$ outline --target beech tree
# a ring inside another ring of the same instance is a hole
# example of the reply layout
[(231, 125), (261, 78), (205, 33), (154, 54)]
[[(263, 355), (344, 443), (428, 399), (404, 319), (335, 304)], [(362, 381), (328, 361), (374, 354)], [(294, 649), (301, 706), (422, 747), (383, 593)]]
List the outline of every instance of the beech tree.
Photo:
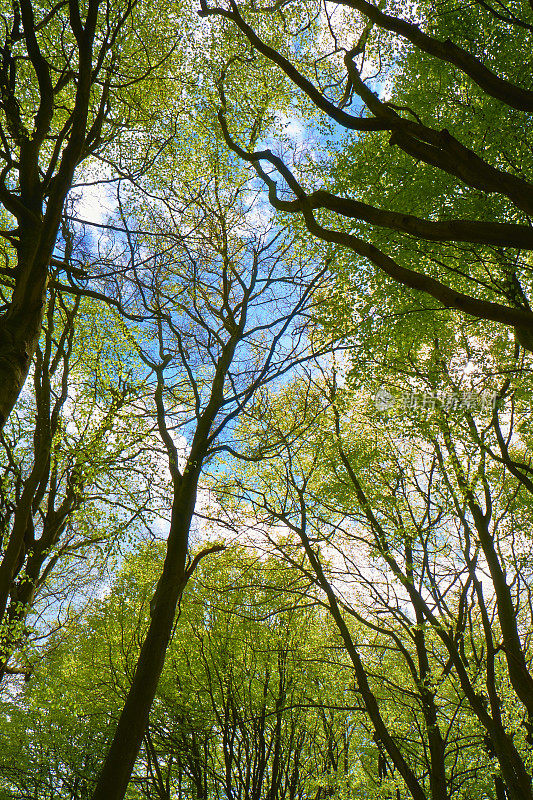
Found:
[(234, 449), (232, 430), (254, 396), (267, 384), (281, 379), (296, 365), (331, 348), (331, 342), (323, 341), (316, 348), (309, 329), (315, 291), (327, 281), (327, 266), (318, 264), (303, 248), (299, 253), (295, 236), (252, 214), (253, 187), (238, 177), (214, 145), (197, 153), (197, 184), (173, 199), (181, 213), (173, 218), (171, 198), (131, 200), (131, 217), (122, 205), (121, 218), (127, 232), (132, 286), (129, 308), (144, 317), (141, 334), (133, 327), (129, 340), (152, 377), (153, 409), (171, 483), (171, 499), (165, 560), (151, 604), (151, 616), (125, 702), (93, 796), (94, 800), (124, 797), (143, 737), (173, 628), (177, 604), (200, 555), (189, 561), (189, 536), (202, 483), (202, 475)]
[[(453, 796), (531, 797), (531, 720), (529, 712), (531, 675), (529, 575), (530, 464), (522, 431), (529, 440), (530, 408), (509, 390), (510, 378), (500, 376), (500, 405), (479, 406), (480, 387), (468, 391), (469, 381), (483, 379), (483, 347), (463, 332), (465, 350), (457, 352), (459, 339), (452, 325), (448, 342), (444, 335), (437, 348), (408, 348), (401, 375), (387, 371), (389, 404), (375, 409), (369, 376), (354, 375), (355, 391), (324, 370), (322, 380), (315, 374), (288, 387), (292, 410), (288, 415), (287, 394), (257, 407), (256, 422), (242, 432), (249, 444), (248, 456), (269, 453), (227, 490), (228, 520), (239, 519), (235, 496), (242, 496), (242, 525), (255, 513), (256, 536), (268, 537), (271, 549), (315, 581), (336, 624), (353, 667), (358, 692), (384, 765), (385, 791), (397, 786), (400, 796), (446, 799)], [(529, 387), (529, 373), (516, 363), (516, 375)], [(495, 357), (485, 351), (495, 379)], [(279, 530), (292, 532), (294, 540), (285, 542)], [(464, 373), (464, 366), (475, 359), (476, 370)], [(413, 331), (410, 338), (420, 344), (420, 331)], [(438, 319), (436, 330), (447, 330)]]
[[(85, 572), (88, 578), (98, 562), (103, 568), (106, 554), (112, 554), (115, 546), (154, 505), (149, 487), (154, 481), (152, 467), (156, 455), (148, 454), (151, 424), (134, 412), (133, 402), (140, 395), (131, 360), (124, 352), (125, 342), (115, 321), (87, 300), (67, 298), (52, 287), (32, 373), (32, 392), (26, 392), (0, 436), (3, 477), (0, 492), (2, 523), (0, 545), (0, 681), (4, 674), (31, 673), (31, 659), (10, 665), (10, 656), (23, 649), (28, 636), (26, 620), (38, 598), (42, 609), (60, 582), (64, 604), (69, 590), (81, 597)], [(100, 337), (113, 333), (113, 342), (105, 343)]]
[[(76, 169), (134, 120), (126, 102), (119, 111), (118, 98), (120, 87), (134, 85), (150, 74), (172, 48), (166, 45), (164, 32), (161, 25), (157, 44), (161, 48), (156, 58), (145, 22), (155, 13), (150, 4), (129, 0), (119, 4), (92, 0), (88, 4), (59, 2), (49, 5), (17, 0), (3, 3), (0, 11), (4, 36), (0, 66), (0, 160), (0, 203), (2, 207), (3, 272), (11, 284), (11, 292), (5, 296), (0, 318), (0, 428), (4, 424), (20, 393), (34, 356), (46, 307), (46, 292), (52, 258), (69, 274), (69, 263), (53, 254), (65, 201), (73, 183)], [(143, 30), (143, 43), (137, 38)]]
[[(411, 8), (389, 2), (376, 4), (369, 1), (264, 4), (230, 2), (218, 5), (202, 0), (200, 15), (211, 20), (220, 36), (233, 37), (233, 55), (219, 72), (220, 126), (228, 146), (242, 159), (252, 164), (267, 189), (273, 207), (296, 218), (313, 236), (347, 253), (338, 257), (363, 292), (385, 277), (445, 307), (513, 327), (519, 342), (531, 351), (530, 271), (532, 188), (528, 135), (533, 96), (527, 80), (531, 56), (531, 5), (525, 1), (510, 5), (477, 2), (460, 9), (454, 4), (423, 3)], [(263, 63), (275, 67), (292, 90), (292, 102), (279, 107), (278, 125), (271, 126), (276, 107), (276, 88), (260, 74)], [(252, 75), (264, 88), (262, 104), (252, 100), (243, 88)], [(282, 128), (283, 118), (302, 131), (302, 141), (292, 141)]]

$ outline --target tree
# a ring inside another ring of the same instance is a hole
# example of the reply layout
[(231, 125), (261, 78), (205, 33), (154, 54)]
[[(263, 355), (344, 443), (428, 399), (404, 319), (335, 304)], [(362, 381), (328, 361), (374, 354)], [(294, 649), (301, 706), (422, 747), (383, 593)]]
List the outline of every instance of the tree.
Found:
[[(112, 316), (96, 310), (91, 301), (66, 298), (52, 287), (32, 375), (34, 395), (27, 393), (1, 434), (3, 479), (0, 493), (3, 537), (0, 546), (0, 678), (22, 667), (8, 664), (11, 656), (23, 648), (28, 636), (26, 620), (38, 598), (43, 611), (61, 582), (61, 603), (66, 603), (69, 588), (80, 598), (85, 576), (94, 579), (126, 532), (130, 538), (136, 521), (155, 507), (148, 488), (153, 482), (154, 459), (145, 452), (150, 439), (149, 425), (132, 407), (141, 394), (131, 357), (124, 354), (125, 341)], [(114, 334), (113, 343), (103, 344), (102, 331)], [(45, 635), (41, 627), (37, 635)]]
[[(531, 8), (525, 0), (510, 7), (478, 2), (459, 10), (452, 4), (440, 5), (438, 15), (430, 2), (409, 10), (393, 2), (374, 4), (368, 0), (347, 0), (338, 4), (286, 2), (272, 6), (231, 2), (216, 6), (202, 0), (200, 15), (212, 19), (221, 36), (234, 37), (234, 54), (219, 73), (220, 110), (219, 121), (227, 145), (242, 159), (251, 164), (268, 189), (270, 203), (281, 212), (295, 216), (311, 234), (347, 256), (337, 255), (363, 293), (374, 294), (383, 277), (422, 294), (426, 301), (515, 328), (518, 342), (531, 351), (530, 270), (531, 159), (526, 132), (533, 105), (533, 93), (522, 83), (524, 64), (530, 64)], [(291, 87), (294, 97), (280, 112), (308, 130), (312, 142), (292, 142), (270, 123), (277, 104), (265, 79), (263, 106), (250, 100), (244, 88), (250, 75), (260, 81), (261, 65), (273, 64)], [(257, 140), (267, 141), (272, 131), (280, 147), (253, 149)], [(250, 120), (252, 139), (242, 128), (242, 120)], [(365, 260), (377, 270), (366, 276)], [(390, 282), (385, 281), (385, 292), (390, 295)]]
[[(236, 419), (244, 414), (250, 401), (267, 384), (281, 379), (297, 364), (332, 347), (323, 342), (317, 350), (308, 334), (308, 313), (313, 303), (313, 294), (326, 279), (327, 269), (293, 246), (296, 240), (266, 220), (264, 225), (250, 214), (250, 187), (244, 183), (229, 184), (231, 173), (215, 148), (214, 153), (197, 154), (199, 170), (210, 164), (207, 178), (179, 203), (182, 211), (177, 230), (169, 213), (158, 214), (158, 202), (148, 209), (138, 235), (128, 229), (135, 295), (130, 303), (147, 320), (140, 338), (130, 340), (154, 378), (154, 411), (161, 440), (164, 445), (172, 487), (170, 520), (165, 561), (151, 604), (151, 618), (125, 704), (93, 796), (93, 800), (123, 798), (144, 734), (173, 627), (177, 603), (199, 557), (189, 563), (189, 537), (203, 471), (233, 449), (232, 431)], [(158, 249), (157, 238), (147, 241), (146, 230), (165, 236), (166, 247)], [(123, 223), (129, 225), (125, 209), (121, 210)]]
[[(343, 771), (335, 759), (340, 742), (348, 746), (349, 708), (345, 708), (345, 696), (337, 696), (338, 682), (325, 684), (322, 674), (323, 662), (335, 662), (335, 646), (328, 621), (319, 606), (304, 595), (309, 583), (278, 568), (277, 563), (231, 548), (215, 560), (203, 561), (188, 592), (153, 709), (144, 750), (149, 781), (165, 798), (180, 790), (199, 798), (314, 798), (326, 789), (333, 795), (333, 785)], [(167, 795), (161, 791), (161, 775), (167, 775)], [(341, 656), (339, 670), (346, 669)]]
[[(51, 262), (64, 268), (68, 278), (70, 265), (55, 257), (54, 251), (66, 198), (72, 186), (76, 169), (122, 130), (117, 101), (121, 86), (132, 86), (154, 70), (158, 60), (150, 61), (150, 38), (147, 34), (146, 20), (153, 12), (150, 4), (130, 0), (117, 4), (95, 0), (86, 4), (57, 2), (48, 7), (22, 0), (2, 4), (1, 14), (5, 37), (0, 68), (1, 95), (0, 104), (0, 157), (3, 163), (0, 175), (0, 202), (3, 209), (4, 271), (11, 289), (5, 295), (0, 321), (0, 428), (4, 424), (16, 402), (30, 368), (40, 334)], [(144, 27), (146, 35), (142, 48), (145, 59), (137, 64), (137, 35)], [(131, 113), (123, 107), (123, 117), (127, 125)], [(164, 34), (161, 28), (158, 44), (163, 44)]]
[[(461, 359), (456, 336), (451, 357), (444, 338), (441, 349), (409, 350), (402, 375), (396, 379), (396, 399), (379, 414), (374, 406), (367, 376), (356, 376), (357, 393), (323, 369), (322, 381), (315, 374), (292, 385), (280, 398), (256, 407), (256, 420), (242, 432), (252, 454), (268, 446), (269, 459), (250, 470), (228, 494), (229, 519), (238, 520), (234, 497), (240, 492), (244, 521), (255, 517), (256, 535), (269, 536), (270, 546), (285, 560), (313, 577), (336, 624), (351, 660), (359, 694), (382, 760), (381, 777), (391, 770), (402, 778), (397, 790), (420, 800), (489, 794), (498, 798), (531, 797), (529, 686), (531, 682), (528, 515), (530, 506), (529, 465), (523, 454), (520, 430), (527, 430), (530, 412), (506, 393), (510, 381), (504, 379), (500, 394), (515, 407), (503, 413), (489, 403), (483, 410), (471, 402), (473, 392), (460, 387), (465, 377), (462, 363), (473, 357), (465, 336), (466, 351)], [(289, 548), (279, 536), (280, 527), (292, 532), (295, 540)], [(492, 788), (483, 776), (493, 774)], [(400, 387), (409, 402), (401, 403)], [(420, 344), (419, 330), (411, 337)], [(447, 403), (447, 395), (460, 402)]]
[[(308, 581), (281, 569), (277, 563), (232, 547), (216, 559), (202, 561), (187, 589), (187, 595), (176, 628), (127, 797), (167, 798), (188, 795), (198, 798), (243, 797), (308, 800), (342, 795), (345, 774), (343, 758), (357, 761), (358, 731), (352, 720), (353, 711), (340, 681), (325, 680), (323, 664), (336, 665), (341, 674), (347, 670), (346, 658), (338, 650), (332, 628), (320, 605), (305, 597)], [(127, 558), (105, 601), (95, 603), (56, 640), (50, 639), (40, 672), (22, 689), (20, 702), (2, 733), (0, 773), (7, 798), (25, 792), (37, 800), (47, 797), (87, 798), (98, 771), (99, 753), (109, 728), (109, 719), (117, 715), (135, 667), (137, 643), (149, 623), (149, 599), (164, 559), (164, 543), (140, 547)], [(349, 766), (352, 781), (357, 771), (353, 763)]]

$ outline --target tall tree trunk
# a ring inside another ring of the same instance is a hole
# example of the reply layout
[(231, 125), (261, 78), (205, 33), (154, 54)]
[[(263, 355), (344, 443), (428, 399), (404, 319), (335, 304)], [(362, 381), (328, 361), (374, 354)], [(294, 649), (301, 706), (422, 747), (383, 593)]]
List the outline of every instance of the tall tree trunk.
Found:
[(123, 800), (147, 725), (151, 706), (155, 697), (159, 680), (164, 664), (166, 652), (171, 638), (177, 604), (184, 588), (189, 531), (195, 504), (199, 472), (194, 472), (189, 478), (185, 477), (176, 493), (172, 511), (170, 531), (167, 544), (167, 552), (162, 573), (151, 604), (151, 619), (147, 634), (142, 646), (131, 686), (94, 792), (92, 800)]

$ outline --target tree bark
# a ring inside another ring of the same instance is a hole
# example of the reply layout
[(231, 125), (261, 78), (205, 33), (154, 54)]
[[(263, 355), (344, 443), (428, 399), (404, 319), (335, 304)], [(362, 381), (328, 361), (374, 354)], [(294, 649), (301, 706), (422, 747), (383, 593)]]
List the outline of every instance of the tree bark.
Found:
[(199, 474), (195, 472), (188, 480), (184, 478), (173, 505), (167, 552), (162, 573), (155, 592), (151, 607), (151, 619), (147, 634), (142, 646), (132, 683), (93, 795), (92, 800), (120, 800), (124, 797), (147, 726), (150, 710), (164, 664), (167, 648), (171, 638), (177, 605), (184, 587), (189, 531), (195, 504)]

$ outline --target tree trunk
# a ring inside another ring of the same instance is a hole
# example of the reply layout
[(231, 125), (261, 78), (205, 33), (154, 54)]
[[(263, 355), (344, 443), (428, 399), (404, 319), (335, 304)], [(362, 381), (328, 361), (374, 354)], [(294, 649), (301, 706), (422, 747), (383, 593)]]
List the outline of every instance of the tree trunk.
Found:
[(174, 502), (164, 567), (151, 604), (151, 620), (146, 637), (142, 645), (134, 677), (113, 738), (95, 789), (92, 800), (123, 800), (142, 741), (148, 721), (150, 709), (155, 697), (174, 623), (176, 608), (184, 586), (189, 531), (195, 504), (198, 478), (198, 473), (183, 481)]

